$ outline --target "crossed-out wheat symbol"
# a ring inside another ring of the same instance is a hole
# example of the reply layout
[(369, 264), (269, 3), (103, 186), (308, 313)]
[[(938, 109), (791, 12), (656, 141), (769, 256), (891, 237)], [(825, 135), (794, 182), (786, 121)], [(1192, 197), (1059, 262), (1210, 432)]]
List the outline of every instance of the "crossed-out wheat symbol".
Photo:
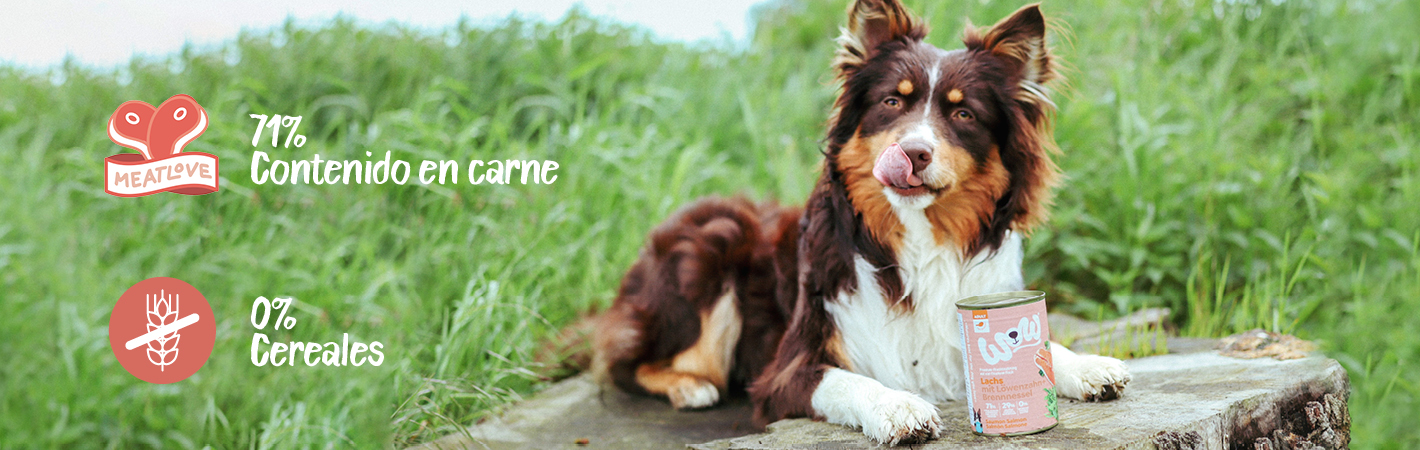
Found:
[(174, 363), (178, 356), (179, 330), (198, 322), (200, 316), (195, 313), (179, 318), (179, 296), (175, 294), (170, 296), (166, 294), (164, 289), (158, 295), (151, 294), (145, 295), (145, 304), (148, 332), (125, 342), (125, 348), (131, 350), (147, 344), (147, 355), (149, 362), (160, 367), (160, 371), (165, 371), (165, 367)]

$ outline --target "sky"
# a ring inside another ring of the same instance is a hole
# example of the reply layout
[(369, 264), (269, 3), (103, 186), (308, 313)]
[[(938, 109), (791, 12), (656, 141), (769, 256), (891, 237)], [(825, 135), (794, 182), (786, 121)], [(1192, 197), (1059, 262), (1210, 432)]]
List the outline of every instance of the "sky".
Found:
[(421, 0), (399, 1), (356, 0), (287, 0), (279, 3), (248, 0), (208, 1), (153, 0), (149, 1), (7, 0), (0, 17), (0, 61), (40, 69), (57, 65), (69, 54), (82, 64), (99, 67), (115, 66), (128, 61), (135, 54), (159, 56), (177, 52), (187, 41), (199, 46), (217, 45), (236, 37), (240, 29), (264, 29), (280, 25), (289, 15), (302, 23), (322, 21), (343, 13), (365, 23), (379, 24), (391, 21), (438, 30), (455, 23), (464, 15), (477, 24), (495, 23), (511, 14), (551, 21), (558, 19), (579, 2), (590, 14), (645, 26), (662, 38), (689, 41), (727, 37), (743, 41), (748, 31), (748, 11), (758, 0), (518, 0)]

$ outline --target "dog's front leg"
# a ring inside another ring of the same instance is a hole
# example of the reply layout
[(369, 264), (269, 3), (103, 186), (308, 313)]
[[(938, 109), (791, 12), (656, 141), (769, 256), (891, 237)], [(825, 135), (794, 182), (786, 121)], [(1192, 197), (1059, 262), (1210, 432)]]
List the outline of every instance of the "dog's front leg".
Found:
[(838, 368), (830, 368), (824, 372), (822, 380), (813, 392), (811, 403), (816, 415), (831, 423), (861, 428), (866, 435), (879, 443), (895, 445), (901, 442), (920, 442), (938, 437), (942, 427), (937, 407), (914, 394), (886, 387), (876, 380)]
[(1059, 397), (1090, 401), (1102, 401), (1118, 399), (1122, 394), (1123, 390), (1131, 379), (1128, 368), (1121, 360), (1107, 356), (1077, 354), (1062, 345), (1052, 342), (1051, 349)]
[(839, 368), (838, 358), (824, 350), (826, 346), (802, 346), (805, 340), (787, 338), (781, 346), (778, 356), (749, 389), (755, 405), (755, 422), (759, 427), (780, 419), (807, 416), (837, 424), (861, 428), (866, 435), (878, 443), (890, 445), (909, 442), (919, 442), (938, 437), (943, 426), (936, 406), (911, 393), (888, 388), (876, 380)]
[(881, 444), (915, 443), (938, 437), (943, 426), (936, 407), (912, 393), (889, 388), (873, 379), (825, 364), (809, 364), (806, 358), (794, 358), (791, 362), (766, 372), (750, 390), (756, 406), (756, 421), (760, 426), (784, 418), (809, 416), (832, 423), (859, 428), (870, 438)]

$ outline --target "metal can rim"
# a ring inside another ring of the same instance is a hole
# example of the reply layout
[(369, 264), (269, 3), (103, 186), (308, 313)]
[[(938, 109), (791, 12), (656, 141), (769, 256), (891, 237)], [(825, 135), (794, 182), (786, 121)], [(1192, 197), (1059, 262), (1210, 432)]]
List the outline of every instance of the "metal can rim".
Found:
[(1015, 306), (1031, 303), (1044, 298), (1045, 292), (1037, 290), (1025, 290), (1021, 291), (1013, 291), (982, 295), (965, 298), (955, 303), (958, 309), (965, 310), (977, 310), (994, 309)]

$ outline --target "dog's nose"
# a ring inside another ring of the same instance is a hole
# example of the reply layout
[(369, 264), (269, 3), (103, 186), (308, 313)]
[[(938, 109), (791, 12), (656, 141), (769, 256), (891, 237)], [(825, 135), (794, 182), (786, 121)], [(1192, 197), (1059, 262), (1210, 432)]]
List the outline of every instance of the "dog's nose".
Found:
[(912, 163), (913, 173), (917, 173), (921, 171), (932, 162), (932, 154), (931, 147), (925, 142), (912, 140), (910, 141), (900, 142), (899, 144), (905, 154)]

